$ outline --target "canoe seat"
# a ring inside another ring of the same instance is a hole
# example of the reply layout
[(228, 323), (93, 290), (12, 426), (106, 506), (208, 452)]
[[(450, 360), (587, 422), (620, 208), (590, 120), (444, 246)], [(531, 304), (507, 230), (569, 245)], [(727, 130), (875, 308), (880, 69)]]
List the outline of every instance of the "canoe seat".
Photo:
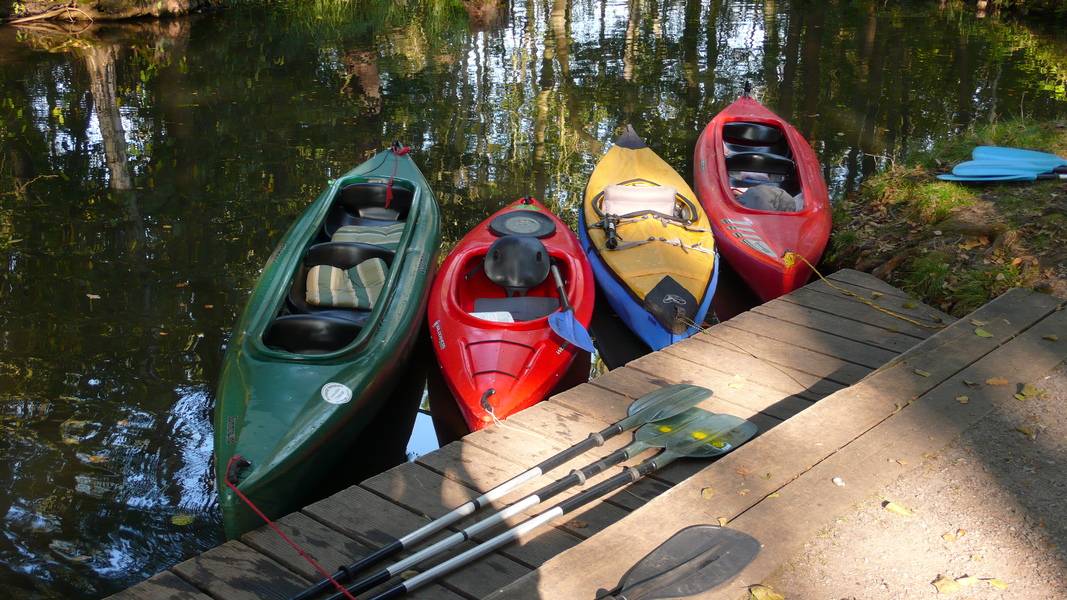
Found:
[(742, 190), (759, 185), (768, 185), (780, 187), (788, 193), (793, 194), (799, 192), (795, 162), (788, 158), (774, 154), (762, 152), (738, 152), (725, 157), (726, 168), (731, 180), (731, 186)]
[(556, 311), (560, 306), (557, 297), (523, 296), (521, 297), (497, 298), (479, 298), (475, 300), (473, 315), (490, 320), (500, 320), (496, 318), (487, 318), (500, 313), (507, 313), (513, 322), (534, 320), (548, 315)]
[(362, 326), (362, 322), (324, 313), (312, 315), (303, 314), (282, 316), (275, 319), (264, 334), (263, 341), (267, 346), (299, 354), (321, 354), (335, 351), (345, 347), (355, 339)]
[(523, 295), (526, 291), (546, 281), (550, 270), (550, 256), (542, 241), (533, 237), (508, 235), (495, 240), (488, 250), (483, 265), (485, 274), (490, 281), (506, 289), (509, 297), (515, 295)]
[[(288, 297), (288, 304), (291, 312), (299, 314), (318, 314), (327, 311), (336, 311), (339, 305), (357, 312), (368, 310), (357, 305), (353, 306), (332, 304), (328, 294), (319, 293), (314, 297), (319, 304), (309, 303), (309, 292), (313, 288), (319, 289), (321, 281), (325, 281), (326, 285), (335, 280), (333, 272), (326, 269), (318, 269), (315, 278), (311, 278), (311, 272), (321, 266), (332, 267), (343, 273), (376, 259), (383, 264), (381, 270), (386, 274), (394, 259), (395, 253), (381, 246), (356, 242), (327, 242), (312, 246), (305, 257), (302, 266), (295, 276)], [(377, 270), (368, 265), (363, 269), (369, 273)], [(356, 293), (354, 282), (352, 293)]]
[(338, 197), (329, 210), (323, 225), (323, 232), (328, 239), (332, 239), (335, 233), (344, 226), (355, 225), (372, 227), (393, 226), (405, 220), (411, 208), (414, 198), (414, 194), (403, 181), (395, 180), (392, 186), (392, 198), (387, 202), (387, 183), (365, 182), (351, 184), (341, 189)]
[(609, 185), (604, 189), (602, 213), (621, 216), (631, 216), (646, 213), (654, 213), (663, 215), (671, 218), (675, 217), (677, 189), (670, 186), (645, 186)]
[(723, 125), (723, 140), (728, 154), (739, 152), (763, 152), (786, 156), (790, 155), (788, 144), (782, 131), (774, 127), (757, 123), (743, 122), (731, 122)]
[(377, 257), (364, 261), (348, 269), (342, 269), (327, 265), (316, 265), (308, 271), (306, 285), (306, 302), (310, 306), (372, 310), (385, 284), (388, 268), (384, 260)]
[(342, 226), (334, 232), (331, 238), (331, 242), (353, 242), (377, 245), (394, 252), (398, 247), (406, 225), (402, 222), (382, 225), (355, 224)]

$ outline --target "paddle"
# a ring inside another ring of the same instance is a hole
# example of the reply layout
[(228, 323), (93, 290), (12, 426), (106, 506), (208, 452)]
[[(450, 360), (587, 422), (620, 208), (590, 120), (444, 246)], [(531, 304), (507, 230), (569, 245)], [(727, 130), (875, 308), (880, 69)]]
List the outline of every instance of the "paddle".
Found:
[(1067, 165), (1067, 160), (1054, 154), (1050, 153), (1016, 148), (996, 146), (978, 146), (972, 152), (972, 157), (976, 160), (1010, 160), (1036, 162), (1051, 164), (1050, 168)]
[(726, 431), (711, 430), (703, 427), (704, 419), (698, 419), (686, 425), (682, 434), (672, 440), (663, 452), (635, 466), (626, 468), (619, 474), (603, 481), (524, 522), (466, 551), (400, 583), (369, 599), (374, 600), (384, 600), (397, 597), (421, 587), (519, 538), (543, 524), (578, 508), (660, 469), (680, 458), (709, 458), (724, 454), (752, 437), (758, 429), (753, 423), (742, 420), (740, 425)]
[[(628, 409), (628, 416), (601, 431), (590, 434), (587, 438), (549, 458), (457, 508), (346, 567), (339, 569), (333, 576), (334, 580), (342, 583), (350, 580), (353, 575), (375, 563), (414, 545), (500, 498), (509, 492), (589, 450), (603, 445), (605, 441), (627, 430), (636, 428), (644, 424), (672, 417), (694, 406), (701, 401), (711, 396), (712, 392), (706, 388), (685, 384), (677, 384), (661, 388), (634, 401)], [(334, 586), (331, 581), (324, 579), (294, 596), (291, 600), (307, 600)]]
[(1023, 172), (1009, 169), (1002, 170), (999, 174), (993, 174), (985, 176), (963, 176), (952, 174), (941, 174), (936, 177), (944, 181), (979, 183), (1016, 182), (1032, 181), (1050, 179), (1067, 179), (1067, 174)]
[(565, 341), (588, 352), (593, 352), (594, 346), (587, 329), (578, 321), (568, 300), (565, 288), (557, 266), (553, 264), (550, 269), (555, 280), (562, 310), (550, 314), (548, 319), (551, 329)]
[(954, 167), (952, 173), (957, 176), (972, 177), (983, 177), (1033, 173), (1038, 175), (1046, 173), (1067, 173), (1067, 165), (1053, 166), (1046, 163), (1019, 161), (974, 160), (961, 163)]
[(760, 550), (760, 544), (754, 537), (742, 532), (711, 525), (696, 525), (680, 530), (628, 570), (614, 589), (598, 591), (597, 599), (632, 600), (653, 600), (691, 596), (708, 591), (729, 581), (754, 559)]
[[(500, 511), (465, 528), (347, 587), (348, 592), (355, 594), (361, 593), (389, 580), (393, 577), (455, 547), (473, 537), (502, 523), (524, 511), (553, 497), (574, 486), (582, 485), (591, 477), (648, 449), (665, 447), (671, 439), (685, 434), (685, 426), (700, 418), (705, 424), (705, 429), (727, 431), (744, 422), (736, 416), (715, 414), (694, 407), (668, 419), (644, 425), (635, 432), (635, 441), (603, 458), (569, 474), (507, 506)], [(341, 600), (342, 594), (337, 592), (326, 600)]]

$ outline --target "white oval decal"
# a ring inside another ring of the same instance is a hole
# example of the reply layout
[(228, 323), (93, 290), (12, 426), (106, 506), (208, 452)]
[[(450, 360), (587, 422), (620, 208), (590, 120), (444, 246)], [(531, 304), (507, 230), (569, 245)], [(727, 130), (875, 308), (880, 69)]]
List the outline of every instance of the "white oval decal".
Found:
[(321, 394), (324, 400), (329, 403), (338, 405), (348, 403), (352, 398), (352, 390), (348, 387), (340, 383), (334, 382), (330, 382), (321, 387)]

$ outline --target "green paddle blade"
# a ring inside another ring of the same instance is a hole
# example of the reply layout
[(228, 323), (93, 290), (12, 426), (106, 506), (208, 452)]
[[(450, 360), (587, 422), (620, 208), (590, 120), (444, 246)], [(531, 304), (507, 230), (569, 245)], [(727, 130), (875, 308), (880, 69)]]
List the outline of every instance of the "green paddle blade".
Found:
[(686, 424), (681, 435), (670, 438), (667, 442), (665, 454), (670, 454), (675, 457), (708, 458), (727, 453), (752, 438), (758, 432), (758, 427), (753, 423), (732, 415), (706, 413), (708, 414)]
[(643, 444), (647, 447), (665, 447), (665, 440), (685, 434), (685, 427), (690, 423), (714, 414), (699, 408), (693, 407), (669, 418), (646, 424), (637, 429), (634, 434), (635, 441)]
[(758, 555), (761, 546), (756, 539), (742, 532), (709, 525), (696, 525), (681, 530), (635, 564), (622, 578), (613, 593), (616, 600), (650, 600), (685, 597), (706, 592), (731, 580)]
[(617, 423), (623, 430), (634, 428), (644, 424), (672, 417), (692, 407), (712, 395), (711, 390), (698, 386), (686, 384), (676, 384), (664, 387), (640, 398), (632, 403), (628, 409), (628, 416)]

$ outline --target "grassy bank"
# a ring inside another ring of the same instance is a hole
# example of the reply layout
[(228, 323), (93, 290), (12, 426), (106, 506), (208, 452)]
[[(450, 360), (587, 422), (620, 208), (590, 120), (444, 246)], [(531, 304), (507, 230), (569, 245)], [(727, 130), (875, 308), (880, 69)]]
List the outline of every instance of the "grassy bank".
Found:
[(973, 186), (938, 181), (933, 176), (968, 158), (976, 145), (1000, 145), (1039, 149), (1067, 156), (1067, 122), (1012, 121), (978, 127), (923, 153), (916, 154), (869, 179), (855, 196), (844, 200), (836, 207), (834, 230), (827, 261), (838, 267), (852, 267), (872, 273), (959, 317), (1012, 287), (1025, 286), (1067, 297), (1067, 184), (1061, 181)]

